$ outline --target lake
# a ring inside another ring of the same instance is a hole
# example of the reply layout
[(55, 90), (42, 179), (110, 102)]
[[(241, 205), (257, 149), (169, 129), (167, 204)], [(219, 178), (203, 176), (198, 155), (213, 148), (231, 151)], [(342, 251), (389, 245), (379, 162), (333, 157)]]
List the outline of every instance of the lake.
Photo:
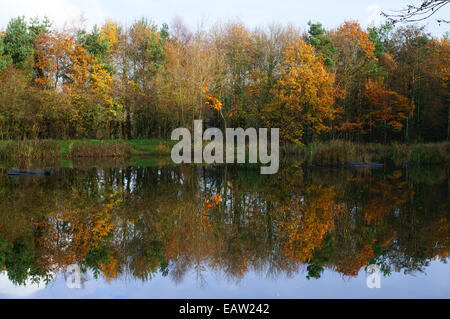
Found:
[(448, 261), (450, 211), (449, 206), (449, 167), (365, 168), (341, 168), (307, 167), (294, 163), (284, 163), (277, 175), (259, 175), (259, 168), (233, 165), (213, 166), (128, 163), (106, 161), (94, 163), (66, 163), (54, 169), (52, 176), (8, 176), (9, 165), (0, 166), (0, 298), (448, 298), (450, 294), (450, 268)]

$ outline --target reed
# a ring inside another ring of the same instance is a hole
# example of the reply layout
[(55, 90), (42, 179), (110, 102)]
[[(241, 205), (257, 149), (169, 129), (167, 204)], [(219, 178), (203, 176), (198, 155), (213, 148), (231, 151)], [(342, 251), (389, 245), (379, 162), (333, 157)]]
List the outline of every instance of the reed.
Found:
[(306, 146), (301, 157), (302, 160), (311, 164), (333, 166), (340, 166), (354, 163), (363, 164), (375, 163), (392, 164), (396, 166), (402, 166), (412, 164), (420, 165), (439, 164), (449, 163), (450, 157), (450, 143), (448, 142), (422, 144), (391, 144), (387, 145), (371, 143), (367, 144), (336, 140), (323, 143), (317, 143)]
[(157, 147), (157, 155), (161, 156), (170, 155), (171, 153), (171, 147), (166, 143), (162, 142), (161, 141)]
[(60, 157), (60, 147), (58, 143), (54, 141), (50, 140), (23, 140), (21, 141), (8, 141), (0, 144), (0, 159), (5, 160), (11, 160), (19, 162), (27, 160), (51, 160), (56, 159)]
[(131, 146), (128, 144), (123, 142), (101, 141), (77, 141), (70, 145), (69, 150), (70, 148), (69, 155), (72, 158), (78, 157), (97, 158), (120, 157), (129, 157), (131, 153)]

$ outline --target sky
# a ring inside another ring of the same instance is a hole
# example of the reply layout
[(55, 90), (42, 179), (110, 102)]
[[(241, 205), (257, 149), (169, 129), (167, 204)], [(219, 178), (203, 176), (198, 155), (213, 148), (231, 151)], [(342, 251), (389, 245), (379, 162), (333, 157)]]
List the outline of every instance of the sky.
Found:
[[(195, 29), (200, 25), (207, 26), (220, 22), (238, 19), (242, 21), (249, 27), (262, 26), (274, 23), (286, 24), (290, 22), (306, 30), (308, 20), (322, 22), (326, 28), (334, 28), (346, 20), (357, 20), (365, 27), (372, 22), (379, 23), (383, 21), (379, 15), (380, 11), (389, 12), (393, 10), (402, 8), (409, 3), (420, 4), (421, 0), (326, 0), (225, 0), (219, 1), (209, 0), (55, 0), (0, 0), (0, 29), (5, 29), (10, 18), (23, 15), (28, 18), (48, 16), (58, 28), (64, 27), (65, 23), (69, 25), (78, 24), (82, 15), (86, 21), (85, 26), (89, 28), (96, 24), (100, 24), (108, 18), (126, 25), (132, 24), (135, 20), (144, 16), (148, 18), (159, 25), (166, 23), (170, 24), (176, 17), (181, 18), (190, 28)], [(434, 21), (438, 18), (448, 18), (450, 14), (450, 4), (436, 14), (436, 18), (431, 18), (423, 24), (428, 24), (428, 31), (437, 37), (450, 30), (450, 24), (444, 24), (440, 26)]]

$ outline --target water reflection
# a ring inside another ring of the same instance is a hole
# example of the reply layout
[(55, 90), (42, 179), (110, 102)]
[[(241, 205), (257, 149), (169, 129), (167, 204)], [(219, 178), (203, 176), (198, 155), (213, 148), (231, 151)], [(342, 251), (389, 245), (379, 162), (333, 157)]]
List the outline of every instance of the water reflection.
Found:
[(345, 278), (356, 277), (368, 264), (378, 264), (385, 276), (395, 273), (414, 274), (425, 270), (433, 260), (446, 262), (449, 244), (449, 189), (448, 168), (411, 168), (391, 170), (303, 168), (296, 164), (284, 166), (275, 176), (260, 175), (258, 169), (227, 166), (218, 167), (176, 166), (91, 168), (87, 166), (57, 169), (52, 177), (9, 178), (4, 169), (0, 170), (0, 264), (2, 275), (15, 285), (31, 287), (38, 283), (51, 283), (57, 274), (65, 271), (69, 265), (78, 264), (83, 274), (81, 278), (101, 278), (110, 283), (127, 278), (149, 281), (156, 277), (167, 277), (174, 283), (182, 283), (188, 274), (194, 273), (197, 283), (207, 283), (209, 271), (237, 283), (250, 273), (276, 279), (302, 275), (310, 280), (319, 279), (329, 270)]

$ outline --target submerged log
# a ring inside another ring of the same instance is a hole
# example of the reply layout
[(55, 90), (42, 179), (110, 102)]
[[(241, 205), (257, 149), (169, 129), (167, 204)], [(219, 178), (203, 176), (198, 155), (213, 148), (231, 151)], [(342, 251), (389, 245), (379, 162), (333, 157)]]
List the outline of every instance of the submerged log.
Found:
[(367, 163), (353, 162), (349, 162), (347, 165), (347, 166), (352, 167), (366, 167), (373, 168), (380, 167), (384, 167), (384, 164), (380, 163), (373, 163), (375, 162)]
[(43, 169), (26, 169), (12, 168), (12, 169), (9, 173), (8, 171), (8, 175), (13, 176), (28, 176), (33, 175), (44, 176), (48, 176), (52, 174), (52, 170), (50, 169), (45, 168)]

